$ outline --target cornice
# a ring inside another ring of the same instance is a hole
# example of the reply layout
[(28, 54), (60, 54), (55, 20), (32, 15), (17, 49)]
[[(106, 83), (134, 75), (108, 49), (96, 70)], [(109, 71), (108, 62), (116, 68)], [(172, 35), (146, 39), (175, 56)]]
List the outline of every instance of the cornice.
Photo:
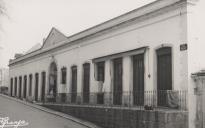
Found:
[(188, 4), (192, 5), (196, 5), (200, 0), (186, 0)]
[(38, 56), (46, 53), (50, 53), (52, 51), (56, 50), (70, 46), (75, 45), (87, 40), (97, 37), (110, 32), (130, 25), (134, 23), (143, 21), (148, 19), (159, 15), (165, 13), (170, 10), (177, 8), (186, 2), (186, 0), (159, 0), (144, 6), (140, 8), (134, 10), (115, 18), (98, 25), (86, 30), (76, 34), (69, 37), (68, 36), (68, 40), (61, 42), (63, 43), (58, 43), (61, 45), (57, 45), (53, 47), (45, 49), (40, 49), (16, 59), (9, 62), (9, 66), (11, 66), (18, 63), (22, 61), (27, 61), (28, 58), (32, 59), (34, 57), (38, 57)]

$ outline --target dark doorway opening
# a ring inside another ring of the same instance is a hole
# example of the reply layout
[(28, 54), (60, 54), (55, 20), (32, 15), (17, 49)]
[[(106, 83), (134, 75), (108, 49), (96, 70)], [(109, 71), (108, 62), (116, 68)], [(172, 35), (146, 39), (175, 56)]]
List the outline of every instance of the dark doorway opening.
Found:
[(45, 100), (45, 87), (46, 77), (46, 73), (44, 72), (42, 72), (42, 83), (41, 96), (41, 101), (44, 102)]
[(17, 96), (17, 77), (15, 77), (15, 92), (14, 96)]
[(113, 104), (116, 105), (121, 105), (122, 103), (122, 69), (123, 71), (122, 66), (122, 58), (116, 58), (118, 59), (114, 59), (113, 62), (113, 69), (114, 73), (113, 76), (114, 74), (113, 78), (114, 76), (113, 91)]
[(52, 62), (50, 66), (50, 70), (49, 74), (50, 72), (49, 77), (49, 93), (51, 100), (55, 102), (56, 101), (57, 91), (57, 66), (55, 62)]
[(22, 88), (22, 77), (20, 75), (19, 80), (19, 98), (23, 98), (21, 97), (21, 93), (22, 91), (21, 92)]
[(101, 61), (103, 62), (99, 62), (96, 64), (97, 68), (97, 80), (99, 83), (98, 88), (99, 88), (98, 92), (99, 91), (97, 95), (97, 104), (104, 104), (104, 98), (103, 85), (105, 77), (105, 61)]
[(86, 63), (84, 64), (83, 65), (84, 72), (83, 77), (83, 103), (89, 103), (90, 88), (90, 64), (88, 63)]
[(133, 104), (136, 105), (144, 105), (144, 54), (141, 54), (133, 56)]
[(71, 103), (75, 103), (76, 102), (77, 92), (77, 66), (74, 66), (71, 68), (72, 72), (72, 77), (71, 90)]
[(172, 59), (171, 48), (169, 47), (165, 47), (157, 50), (157, 82), (158, 98), (158, 105), (161, 106), (167, 106), (167, 101), (168, 91), (166, 90), (172, 90)]
[(33, 75), (31, 73), (29, 76), (29, 96), (32, 96), (32, 87)]
[(27, 86), (27, 76), (24, 76), (24, 88), (23, 97), (26, 98)]
[(35, 101), (38, 101), (38, 92), (39, 78), (39, 74), (37, 72), (35, 75)]
[(12, 97), (13, 95), (13, 78), (11, 78), (10, 83), (10, 93)]

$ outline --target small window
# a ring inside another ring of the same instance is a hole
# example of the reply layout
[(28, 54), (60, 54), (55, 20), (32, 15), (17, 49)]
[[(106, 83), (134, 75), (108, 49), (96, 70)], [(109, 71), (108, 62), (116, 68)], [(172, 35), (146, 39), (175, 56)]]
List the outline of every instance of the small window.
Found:
[(104, 82), (105, 68), (105, 62), (104, 61), (102, 62), (98, 62), (97, 65), (97, 81), (101, 81)]
[(62, 77), (61, 82), (62, 84), (66, 84), (66, 75), (67, 77), (66, 67), (63, 67), (61, 70), (61, 79)]

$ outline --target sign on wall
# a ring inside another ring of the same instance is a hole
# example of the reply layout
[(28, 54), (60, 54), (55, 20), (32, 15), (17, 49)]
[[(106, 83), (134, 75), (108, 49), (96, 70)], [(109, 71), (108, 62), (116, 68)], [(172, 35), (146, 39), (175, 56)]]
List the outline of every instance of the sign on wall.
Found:
[(187, 44), (181, 44), (180, 47), (180, 51), (184, 51), (187, 50), (188, 47)]

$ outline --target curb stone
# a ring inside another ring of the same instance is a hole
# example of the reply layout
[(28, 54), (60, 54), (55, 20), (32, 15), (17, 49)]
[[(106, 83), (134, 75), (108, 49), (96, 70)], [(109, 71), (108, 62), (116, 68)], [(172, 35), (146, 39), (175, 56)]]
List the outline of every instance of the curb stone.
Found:
[(65, 118), (72, 121), (87, 127), (90, 128), (103, 128), (96, 125), (86, 121), (81, 120), (77, 118), (76, 118), (64, 113), (52, 110), (38, 105), (33, 103), (28, 102), (24, 100), (17, 99), (6, 95), (0, 94), (0, 96), (4, 97), (11, 100), (18, 102), (31, 107), (35, 108), (48, 113), (64, 118)]

